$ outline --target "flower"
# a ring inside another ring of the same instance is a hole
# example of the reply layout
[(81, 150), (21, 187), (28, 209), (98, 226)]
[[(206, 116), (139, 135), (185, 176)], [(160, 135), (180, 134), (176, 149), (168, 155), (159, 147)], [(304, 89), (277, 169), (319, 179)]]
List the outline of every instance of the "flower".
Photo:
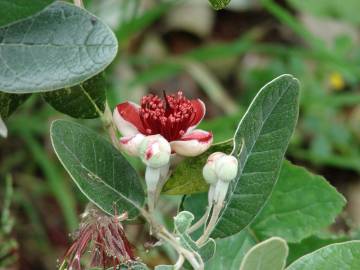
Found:
[(172, 153), (176, 153), (183, 156), (195, 156), (201, 154), (209, 148), (213, 139), (212, 133), (195, 128), (201, 121), (205, 114), (205, 105), (200, 99), (190, 100), (185, 97), (180, 90), (177, 94), (171, 95), (164, 94), (164, 98), (162, 99), (156, 95), (150, 94), (141, 98), (141, 106), (131, 102), (125, 102), (117, 105), (112, 116), (118, 129), (123, 136), (120, 140), (121, 149), (132, 155), (139, 154), (134, 150), (140, 145), (140, 137), (159, 134), (167, 140), (170, 144)]
[(115, 268), (121, 264), (134, 262), (136, 259), (132, 250), (132, 246), (127, 239), (120, 221), (125, 220), (127, 217), (126, 213), (122, 215), (112, 217), (102, 213), (99, 209), (92, 205), (83, 213), (83, 220), (78, 231), (74, 234), (74, 242), (66, 252), (64, 262), (69, 270), (81, 270), (81, 258), (84, 254), (87, 248), (90, 249), (91, 259), (91, 267), (99, 267), (108, 268), (113, 266)]
[(170, 160), (171, 150), (170, 145), (167, 140), (162, 137), (162, 136), (160, 134), (147, 136), (143, 139), (139, 147), (138, 151), (141, 158), (144, 163), (148, 166), (155, 168), (159, 168), (168, 164)]

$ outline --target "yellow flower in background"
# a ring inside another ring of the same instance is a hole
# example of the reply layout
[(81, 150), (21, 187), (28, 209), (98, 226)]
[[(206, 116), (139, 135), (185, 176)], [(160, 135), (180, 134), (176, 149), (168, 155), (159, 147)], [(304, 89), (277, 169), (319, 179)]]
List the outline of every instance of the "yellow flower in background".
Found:
[(339, 91), (344, 89), (346, 85), (346, 84), (342, 75), (338, 72), (332, 72), (330, 75), (329, 80), (330, 88), (333, 90)]

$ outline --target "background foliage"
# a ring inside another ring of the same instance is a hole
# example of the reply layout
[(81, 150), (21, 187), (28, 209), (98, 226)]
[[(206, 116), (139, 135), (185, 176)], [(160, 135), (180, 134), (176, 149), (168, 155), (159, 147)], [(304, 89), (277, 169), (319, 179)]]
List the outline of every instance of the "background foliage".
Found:
[[(98, 18), (82, 10), (72, 11), (68, 2), (56, 3), (45, 9), (52, 1), (12, 1), (0, 0), (0, 55), (11, 65), (6, 67), (0, 59), (0, 114), (9, 129), (9, 138), (0, 140), (0, 202), (7, 221), (11, 217), (12, 222), (1, 222), (0, 242), (8, 244), (0, 247), (0, 266), (14, 264), (19, 269), (54, 269), (55, 259), (62, 256), (69, 240), (68, 234), (77, 227), (78, 218), (87, 200), (74, 186), (52, 151), (49, 133), (51, 120), (62, 118), (84, 118), (78, 122), (102, 133), (100, 120), (86, 120), (95, 117), (105, 110), (105, 94), (111, 107), (125, 99), (136, 101), (146, 92), (176, 91), (180, 87), (189, 97), (201, 97), (207, 105), (207, 118), (201, 127), (213, 131), (217, 143), (230, 138), (249, 103), (263, 85), (275, 77), (284, 73), (291, 73), (301, 81), (300, 117), (287, 154), (292, 163), (302, 165), (314, 173), (322, 175), (345, 196), (348, 202), (346, 209), (344, 200), (324, 178), (306, 171), (299, 167), (290, 167), (288, 161), (284, 164), (273, 194), (265, 208), (248, 230), (232, 236), (229, 240), (218, 240), (219, 249), (228, 255), (226, 241), (239, 244), (233, 261), (223, 269), (239, 269), (244, 254), (259, 241), (275, 235), (287, 239), (289, 251), (288, 263), (323, 246), (359, 238), (360, 214), (360, 181), (360, 117), (359, 68), (360, 60), (357, 7), (358, 1), (347, 0), (339, 6), (337, 1), (279, 1), (267, 0), (249, 1), (233, 0), (226, 9), (214, 11), (207, 1), (168, 1), (132, 0), (84, 1), (85, 7)], [(144, 227), (139, 223), (126, 226), (129, 236), (139, 249), (139, 257), (146, 253), (146, 243), (153, 241), (143, 236)], [(152, 250), (144, 257), (148, 265), (167, 264), (174, 255), (169, 249)], [(51, 43), (39, 34), (45, 22), (63, 34), (60, 40), (55, 36)], [(191, 209), (193, 199), (198, 207), (205, 197), (201, 193), (187, 196), (182, 202), (182, 208)], [(168, 214), (174, 214), (181, 197), (169, 196), (163, 208)], [(174, 179), (165, 188), (165, 194), (177, 194), (189, 185), (178, 185)], [(218, 253), (208, 264), (209, 269), (215, 269), (224, 254)], [(289, 269), (299, 269), (314, 258), (304, 256), (304, 261), (293, 264)], [(200, 191), (207, 190), (195, 177), (191, 187)], [(66, 57), (68, 50), (77, 50), (79, 59), (70, 59)], [(49, 85), (48, 77), (55, 74), (59, 79), (56, 85)], [(67, 38), (66, 31), (73, 31), (79, 39), (75, 40)], [(61, 56), (65, 62), (51, 62), (51, 55)], [(68, 102), (58, 102), (59, 93), (67, 94)], [(40, 85), (36, 88), (30, 87), (27, 80), (36, 80)], [(84, 65), (91, 64), (93, 69), (80, 71), (82, 60)], [(56, 91), (30, 95), (35, 89)], [(141, 171), (143, 166), (135, 160), (129, 159), (132, 164)], [(318, 251), (332, 258), (332, 249)], [(231, 151), (231, 144), (216, 146)], [(13, 34), (19, 27), (23, 32), (20, 37)], [(59, 9), (70, 15), (59, 18)], [(38, 61), (46, 61), (46, 66), (37, 67)], [(73, 83), (60, 84), (64, 77)], [(93, 55), (102, 54), (100, 63)], [(24, 63), (31, 64), (32, 68), (27, 70)], [(73, 27), (81, 21), (82, 28)], [(349, 244), (355, 249), (359, 242)], [(13, 96), (14, 92), (27, 94)], [(116, 33), (114, 37), (107, 25)], [(104, 74), (100, 74), (112, 62)]]

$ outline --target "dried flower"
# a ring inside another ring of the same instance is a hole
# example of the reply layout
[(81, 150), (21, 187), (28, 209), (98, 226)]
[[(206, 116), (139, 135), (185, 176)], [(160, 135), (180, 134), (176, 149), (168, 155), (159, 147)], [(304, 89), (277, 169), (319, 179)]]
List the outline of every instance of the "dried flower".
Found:
[(94, 206), (90, 205), (83, 215), (83, 219), (78, 230), (74, 235), (74, 241), (65, 254), (65, 259), (68, 270), (81, 270), (81, 258), (88, 249), (91, 255), (91, 267), (103, 267), (104, 269), (113, 266), (115, 268), (121, 264), (125, 263), (129, 263), (136, 260), (132, 246), (126, 238), (121, 222), (127, 218), (127, 214), (126, 213), (119, 216), (110, 217)]

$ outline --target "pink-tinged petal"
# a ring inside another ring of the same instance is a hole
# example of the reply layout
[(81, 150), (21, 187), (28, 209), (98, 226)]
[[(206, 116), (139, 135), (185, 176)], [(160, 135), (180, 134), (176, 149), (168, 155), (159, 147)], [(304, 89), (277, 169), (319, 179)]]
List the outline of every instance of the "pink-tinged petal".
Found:
[(199, 99), (194, 99), (196, 100), (191, 100), (191, 102), (195, 112), (194, 113), (194, 117), (190, 124), (189, 128), (187, 129), (187, 133), (189, 133), (196, 128), (197, 125), (201, 122), (204, 117), (206, 112), (206, 108), (204, 103)]
[(190, 133), (186, 135), (185, 135), (179, 140), (170, 142), (171, 147), (172, 151), (180, 155), (185, 156), (196, 156), (206, 151), (211, 145), (213, 140), (213, 136), (211, 132), (209, 132), (201, 130), (195, 130)]
[(128, 154), (132, 156), (138, 156), (139, 152), (138, 151), (139, 146), (145, 137), (143, 134), (139, 133), (134, 136), (129, 136), (120, 138), (120, 148)]
[(144, 130), (142, 122), (139, 115), (140, 109), (139, 105), (136, 104), (131, 102), (126, 102), (118, 105), (115, 107), (113, 115), (113, 119), (118, 129), (124, 137), (125, 136), (132, 136), (140, 132), (143, 133)]

